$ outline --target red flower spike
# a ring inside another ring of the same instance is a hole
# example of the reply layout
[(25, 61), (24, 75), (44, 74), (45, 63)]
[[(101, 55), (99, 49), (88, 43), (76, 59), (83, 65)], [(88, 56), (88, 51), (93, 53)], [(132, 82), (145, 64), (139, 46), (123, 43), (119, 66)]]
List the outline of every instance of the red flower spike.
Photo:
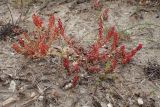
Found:
[(92, 46), (91, 44), (91, 48), (89, 52), (92, 53), (98, 53), (100, 47), (98, 42), (94, 43)]
[(27, 56), (33, 57), (31, 56), (35, 55), (35, 51), (30, 47), (26, 44), (25, 43), (24, 48), (26, 51)]
[(79, 76), (77, 75), (75, 75), (71, 82), (73, 87), (75, 87), (77, 85), (79, 78)]
[(122, 57), (125, 57), (126, 53), (125, 50), (125, 46), (123, 44), (120, 48), (120, 52), (122, 55)]
[(32, 16), (33, 23), (34, 23), (36, 27), (41, 28), (42, 27), (42, 23), (43, 23), (41, 19), (39, 19), (41, 18), (36, 15), (34, 13)]
[(88, 71), (92, 73), (96, 73), (100, 71), (100, 67), (98, 66), (90, 66), (88, 69)]
[(63, 65), (65, 68), (69, 68), (69, 60), (67, 58), (63, 58)]
[(24, 42), (21, 37), (20, 39), (19, 37), (18, 42), (22, 48), (23, 46), (24, 48)]
[(47, 45), (42, 42), (39, 44), (39, 52), (42, 56), (46, 55), (49, 47), (47, 46), (49, 45)]
[(102, 16), (104, 20), (108, 20), (108, 16), (109, 8), (108, 10), (107, 8), (103, 11)]
[(106, 61), (108, 57), (106, 53), (107, 52), (102, 52), (104, 53), (100, 54), (99, 59), (100, 61), (105, 62), (106, 62)]
[(115, 31), (113, 34), (113, 42), (111, 48), (112, 51), (116, 49), (118, 42), (118, 35)]
[(128, 56), (131, 57), (135, 55), (137, 51), (138, 51), (142, 48), (142, 44), (138, 44), (138, 46), (134, 49), (132, 49), (132, 50)]
[(124, 64), (128, 63), (127, 62), (127, 59), (126, 58), (122, 58), (122, 59), (121, 63)]
[(133, 56), (135, 55), (138, 50), (134, 49), (133, 49), (128, 56), (132, 57)]
[(39, 36), (40, 38), (39, 37), (40, 42), (43, 42), (44, 43), (47, 37), (45, 34), (41, 34), (43, 35)]
[(93, 5), (95, 8), (99, 8), (100, 7), (100, 3), (99, 0), (93, 0)]
[(49, 18), (48, 28), (49, 30), (52, 29), (55, 21), (55, 19), (54, 15), (51, 15)]
[(136, 48), (131, 50), (132, 51), (126, 54), (124, 54), (126, 55), (122, 57), (122, 64), (124, 64), (128, 63), (131, 59), (136, 53), (138, 51), (142, 48), (142, 44), (139, 44)]
[(137, 48), (136, 49), (136, 50), (140, 50), (142, 48), (142, 44), (138, 44)]
[(12, 47), (17, 53), (18, 53), (22, 52), (18, 44), (14, 43), (13, 42)]
[(67, 70), (67, 74), (70, 75), (69, 62), (68, 58), (63, 58), (63, 65), (66, 70)]
[(57, 26), (54, 27), (53, 35), (54, 37), (59, 35), (56, 34), (58, 34), (58, 30), (59, 30)]
[(125, 64), (127, 60), (126, 61), (126, 57), (125, 46), (123, 44), (120, 48), (120, 53), (122, 56), (121, 60), (122, 58), (121, 63), (124, 64)]
[(27, 33), (25, 32), (23, 32), (23, 35), (27, 41), (31, 41), (31, 40)]
[(79, 71), (79, 67), (78, 62), (73, 62), (72, 66), (73, 64), (73, 70), (74, 72), (78, 72)]
[(103, 23), (101, 17), (99, 20), (98, 26), (99, 24), (98, 32), (99, 30), (98, 37), (99, 40), (102, 39), (103, 33)]
[(116, 28), (112, 27), (108, 30), (108, 32), (106, 36), (106, 40), (104, 41), (108, 42), (109, 40), (113, 35), (115, 31), (115, 29)]
[(112, 71), (113, 70), (116, 68), (117, 61), (118, 60), (115, 59), (111, 60)]
[(60, 19), (58, 19), (58, 26), (60, 30), (60, 33), (63, 37), (64, 35), (64, 29), (62, 23)]
[(88, 51), (87, 55), (87, 59), (91, 61), (96, 60), (98, 60), (99, 56), (99, 48), (101, 47), (99, 43), (97, 42), (95, 43), (90, 47), (92, 48)]
[[(34, 31), (32, 32), (28, 32), (30, 33), (25, 32), (23, 33), (23, 37), (18, 39), (18, 44), (14, 44), (13, 47), (15, 50), (16, 51), (25, 56), (29, 58), (39, 58), (43, 57), (48, 54), (47, 53), (54, 39), (56, 39), (56, 36), (60, 35), (60, 32), (63, 31), (62, 23), (61, 22), (59, 18), (59, 25), (55, 26), (55, 20), (53, 15), (51, 16), (50, 16), (48, 24), (48, 28), (43, 27), (45, 28), (43, 30), (39, 31), (41, 29), (34, 29)], [(41, 28), (42, 27), (42, 23), (43, 23), (41, 19), (37, 15), (33, 14), (32, 16), (33, 22), (37, 28)], [(33, 36), (32, 38), (29, 36)], [(52, 28), (52, 32), (51, 30)], [(69, 73), (69, 70), (68, 71)]]
[[(130, 53), (126, 56), (126, 57), (125, 61), (126, 59), (125, 65), (127, 63), (132, 59), (133, 55), (132, 53)], [(135, 55), (136, 54), (134, 54), (134, 55)]]
[(121, 63), (124, 64), (128, 63), (131, 59), (133, 55), (133, 53), (131, 52), (127, 53), (126, 54), (124, 57), (122, 57)]

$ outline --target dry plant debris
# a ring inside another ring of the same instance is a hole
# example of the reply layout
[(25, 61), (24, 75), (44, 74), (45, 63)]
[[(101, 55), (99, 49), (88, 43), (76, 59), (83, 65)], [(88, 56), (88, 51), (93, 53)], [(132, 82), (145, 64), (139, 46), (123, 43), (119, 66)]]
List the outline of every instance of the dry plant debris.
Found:
[(149, 61), (147, 66), (144, 68), (144, 72), (146, 76), (149, 80), (155, 80), (160, 79), (160, 65), (159, 64), (155, 62), (151, 62)]
[(6, 40), (8, 37), (13, 39), (14, 37), (19, 35), (23, 32), (26, 30), (24, 30), (20, 27), (18, 25), (10, 24), (12, 23), (8, 23), (4, 25), (0, 28), (0, 40)]

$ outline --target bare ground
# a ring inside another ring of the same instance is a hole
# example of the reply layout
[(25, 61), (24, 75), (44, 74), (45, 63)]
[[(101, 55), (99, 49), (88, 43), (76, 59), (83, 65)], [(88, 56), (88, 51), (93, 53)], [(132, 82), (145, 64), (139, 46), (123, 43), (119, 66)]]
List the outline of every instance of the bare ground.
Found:
[[(58, 58), (49, 56), (44, 60), (29, 61), (22, 56), (14, 53), (10, 46), (12, 41), (3, 42), (5, 41), (0, 41), (0, 106), (5, 105), (8, 107), (79, 107), (113, 107), (108, 105), (111, 104), (115, 107), (160, 107), (160, 76), (154, 76), (154, 72), (148, 75), (147, 70), (151, 71), (149, 62), (153, 63), (157, 67), (155, 71), (160, 72), (158, 67), (160, 64), (160, 15), (160, 9), (156, 6), (140, 6), (135, 2), (129, 3), (125, 1), (104, 1), (102, 0), (103, 8), (109, 8), (109, 21), (105, 23), (106, 28), (110, 26), (116, 26), (117, 30), (124, 35), (128, 34), (133, 41), (124, 41), (128, 48), (129, 49), (135, 47), (137, 43), (141, 42), (143, 45), (143, 49), (139, 51), (130, 63), (124, 66), (118, 66), (114, 73), (108, 75), (101, 80), (99, 75), (91, 75), (83, 74), (84, 78), (81, 79), (79, 84), (75, 88), (67, 90), (63, 90), (61, 86), (64, 82), (69, 80), (65, 75), (63, 71), (59, 66)], [(91, 8), (90, 2), (86, 0), (76, 0), (78, 1), (70, 0), (63, 0), (50, 2), (45, 6), (45, 3), (38, 3), (31, 6), (26, 19), (19, 24), (24, 28), (32, 30), (31, 16), (33, 12), (37, 12), (45, 19), (47, 19), (49, 13), (54, 13), (56, 17), (60, 17), (62, 20), (65, 27), (65, 32), (69, 35), (75, 36), (78, 38), (84, 36), (84, 43), (87, 43), (93, 40), (97, 33), (97, 21), (100, 11)], [(9, 12), (5, 12), (8, 8), (2, 4), (0, 12), (2, 16), (1, 19), (1, 23), (4, 24), (11, 18)], [(20, 15), (20, 9), (11, 6), (14, 20)], [(13, 91), (9, 89), (11, 82), (16, 84), (16, 89)], [(139, 105), (137, 100), (142, 100), (144, 104)], [(40, 8), (44, 6), (44, 8)]]

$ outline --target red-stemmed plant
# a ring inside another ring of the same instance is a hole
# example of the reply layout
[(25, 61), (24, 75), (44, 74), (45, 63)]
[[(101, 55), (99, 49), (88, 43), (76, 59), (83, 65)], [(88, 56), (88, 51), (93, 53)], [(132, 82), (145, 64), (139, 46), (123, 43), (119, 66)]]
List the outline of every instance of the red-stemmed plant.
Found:
[[(52, 42), (58, 38), (62, 38), (60, 39), (66, 44), (68, 48), (68, 52), (62, 52), (62, 64), (67, 71), (67, 76), (73, 76), (73, 77), (72, 81), (71, 79), (72, 87), (75, 87), (78, 82), (79, 78), (79, 73), (81, 72), (81, 68), (83, 68), (86, 72), (91, 73), (93, 73), (106, 72), (105, 65), (108, 64), (107, 67), (107, 71), (110, 72), (114, 70), (118, 64), (119, 61), (122, 65), (128, 63), (137, 52), (138, 51), (142, 48), (142, 44), (138, 44), (137, 48), (133, 48), (130, 52), (126, 52), (125, 47), (124, 45), (119, 46), (119, 41), (118, 34), (115, 29), (115, 27), (112, 27), (108, 29), (106, 34), (104, 33), (103, 20), (102, 18), (99, 18), (98, 27), (98, 35), (96, 41), (87, 47), (83, 47), (77, 40), (65, 34), (64, 29), (64, 28), (60, 19), (58, 19), (57, 25), (55, 22), (55, 18), (52, 14), (49, 18), (49, 21), (47, 29), (43, 26), (43, 22), (40, 17), (34, 14), (32, 17), (34, 25), (35, 25), (36, 29), (35, 31), (28, 33), (24, 32), (18, 39), (18, 42), (13, 44), (12, 47), (16, 52), (22, 54), (27, 57), (32, 58), (37, 58), (46, 56), (48, 51), (51, 46)], [(72, 54), (70, 50), (74, 51), (72, 52)]]
[[(77, 84), (78, 78), (78, 72), (80, 72), (80, 67), (83, 67), (87, 72), (91, 73), (106, 72), (105, 70), (105, 66), (104, 65), (109, 62), (108, 72), (109, 72), (113, 71), (116, 67), (119, 61), (120, 61), (121, 64), (125, 64), (128, 63), (137, 52), (138, 51), (142, 48), (142, 44), (138, 44), (138, 46), (137, 47), (132, 49), (130, 52), (126, 52), (125, 50), (125, 46), (124, 45), (120, 46), (118, 46), (119, 44), (118, 34), (115, 29), (115, 27), (111, 27), (104, 36), (103, 22), (101, 18), (99, 20), (98, 27), (99, 25), (98, 32), (98, 36), (96, 41), (88, 47), (82, 47), (81, 45), (77, 44), (76, 40), (71, 39), (70, 37), (64, 34), (64, 31), (61, 21), (60, 24), (63, 34), (62, 37), (68, 47), (74, 50), (75, 54), (69, 57), (74, 57), (71, 59), (76, 59), (74, 60), (67, 60), (67, 66), (65, 66), (65, 68), (70, 70), (70, 75), (74, 75), (73, 79), (74, 87), (76, 82)], [(106, 48), (103, 46), (107, 45), (110, 46)], [(105, 51), (100, 51), (103, 50)]]
[(59, 29), (58, 25), (55, 24), (55, 20), (54, 15), (51, 15), (49, 18), (48, 27), (43, 26), (43, 22), (40, 17), (34, 14), (33, 13), (32, 18), (33, 22), (35, 26), (35, 31), (29, 33), (25, 32), (18, 38), (18, 43), (13, 43), (12, 48), (18, 53), (22, 54), (27, 57), (32, 58), (42, 57), (46, 56), (49, 49), (52, 43), (56, 38), (60, 36), (60, 31), (63, 31)]

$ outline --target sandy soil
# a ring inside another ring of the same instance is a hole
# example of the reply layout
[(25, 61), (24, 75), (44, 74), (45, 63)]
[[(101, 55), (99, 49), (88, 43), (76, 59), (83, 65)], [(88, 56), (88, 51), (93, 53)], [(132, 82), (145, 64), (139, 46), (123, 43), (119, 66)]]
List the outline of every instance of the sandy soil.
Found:
[[(146, 75), (146, 68), (151, 65), (147, 62), (155, 63), (158, 67), (160, 64), (160, 10), (157, 6), (149, 5), (141, 6), (136, 3), (138, 2), (128, 2), (120, 0), (116, 1), (101, 0), (103, 5), (102, 9), (107, 8), (109, 9), (109, 20), (104, 22), (106, 28), (110, 26), (115, 26), (118, 32), (121, 32), (122, 35), (129, 35), (132, 41), (123, 41), (127, 46), (128, 50), (134, 47), (140, 42), (143, 44), (143, 48), (138, 52), (130, 63), (124, 66), (118, 66), (112, 74), (108, 74), (103, 81), (100, 81), (98, 75), (91, 75), (83, 74), (84, 76), (79, 84), (74, 89), (64, 90), (60, 87), (65, 82), (69, 80), (62, 71), (58, 64), (58, 58), (49, 56), (45, 60), (29, 61), (22, 56), (14, 53), (11, 47), (12, 41), (0, 41), (0, 106), (10, 101), (14, 102), (5, 107), (77, 107), (150, 107), (160, 107), (160, 74), (157, 78), (152, 75)], [(26, 29), (32, 30), (31, 16), (33, 12), (38, 12), (46, 21), (49, 13), (54, 13), (57, 18), (60, 17), (65, 27), (65, 32), (69, 35), (75, 36), (80, 39), (80, 37), (84, 36), (84, 43), (88, 43), (93, 40), (97, 33), (97, 20), (101, 11), (91, 8), (90, 0), (52, 0), (52, 2), (45, 3), (39, 2), (30, 6), (26, 19), (19, 23), (19, 25)], [(1, 4), (0, 9), (1, 18), (0, 23), (2, 25), (6, 23), (11, 19), (10, 14), (7, 10), (7, 6)], [(11, 5), (11, 11), (15, 22), (18, 17), (22, 9), (16, 7)], [(11, 83), (16, 86), (16, 90), (9, 89)], [(140, 100), (144, 101), (142, 105), (138, 104)], [(23, 11), (27, 10), (27, 5), (23, 10)]]

